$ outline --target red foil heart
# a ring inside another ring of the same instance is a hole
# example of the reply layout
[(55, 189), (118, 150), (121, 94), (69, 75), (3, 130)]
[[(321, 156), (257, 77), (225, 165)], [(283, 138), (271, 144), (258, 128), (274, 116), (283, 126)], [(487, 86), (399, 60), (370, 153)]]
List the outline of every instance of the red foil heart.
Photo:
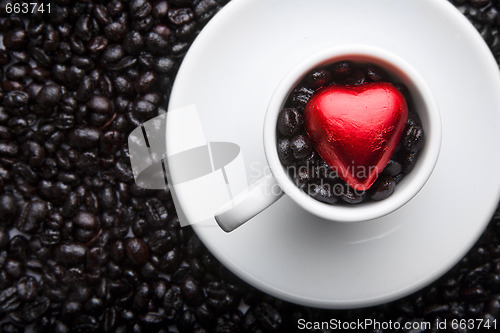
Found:
[(313, 94), (305, 109), (305, 128), (317, 152), (340, 177), (351, 187), (360, 191), (367, 190), (375, 181), (380, 173), (387, 164), (398, 145), (408, 117), (408, 109), (405, 99), (399, 90), (390, 83), (384, 82), (362, 84), (355, 86), (345, 86), (335, 85), (324, 87)]

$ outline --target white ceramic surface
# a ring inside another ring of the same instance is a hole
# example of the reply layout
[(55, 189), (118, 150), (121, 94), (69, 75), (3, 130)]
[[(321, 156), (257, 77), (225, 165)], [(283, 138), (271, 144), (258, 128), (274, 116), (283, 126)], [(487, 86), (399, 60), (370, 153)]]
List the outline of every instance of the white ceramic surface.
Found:
[[(355, 308), (387, 302), (416, 291), (442, 275), (462, 257), (482, 233), (496, 206), (500, 195), (500, 79), (497, 65), (479, 34), (457, 10), (445, 0), (307, 0), (233, 0), (205, 27), (190, 49), (178, 73), (169, 105), (170, 110), (195, 103), (208, 141), (234, 142), (240, 146), (251, 181), (261, 177), (267, 166), (263, 148), (262, 127), (267, 105), (278, 82), (299, 61), (319, 50), (332, 46), (355, 43), (373, 45), (393, 52), (416, 69), (431, 88), (441, 112), (443, 137), (440, 156), (432, 175), (421, 191), (405, 206), (384, 217), (366, 222), (350, 223), (332, 223), (310, 214), (285, 197), (243, 226), (228, 235), (212, 220), (192, 226), (210, 251), (230, 269), (249, 283), (273, 295), (297, 303), (324, 308)], [(195, 197), (179, 197), (178, 209), (195, 209)], [(167, 121), (167, 153), (177, 145), (175, 138), (169, 136), (169, 127), (176, 125)]]

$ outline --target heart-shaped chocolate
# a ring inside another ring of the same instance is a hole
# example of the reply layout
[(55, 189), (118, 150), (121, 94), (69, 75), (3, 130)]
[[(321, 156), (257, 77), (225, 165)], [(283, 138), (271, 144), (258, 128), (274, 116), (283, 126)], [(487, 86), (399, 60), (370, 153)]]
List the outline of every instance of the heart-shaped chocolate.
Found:
[(362, 191), (369, 189), (390, 159), (398, 145), (408, 117), (408, 109), (405, 99), (399, 90), (390, 83), (384, 82), (378, 82), (351, 86), (331, 85), (316, 91), (311, 98), (305, 108), (305, 128), (317, 152), (328, 164), (348, 185), (357, 190)]

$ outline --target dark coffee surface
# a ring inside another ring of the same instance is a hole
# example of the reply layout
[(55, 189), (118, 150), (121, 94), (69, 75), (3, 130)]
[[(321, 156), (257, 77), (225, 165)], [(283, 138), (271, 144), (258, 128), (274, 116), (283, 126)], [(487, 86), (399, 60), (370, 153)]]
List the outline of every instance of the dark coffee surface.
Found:
[[(359, 310), (322, 310), (291, 304), (262, 293), (236, 277), (218, 262), (201, 243), (190, 227), (180, 228), (169, 192), (144, 190), (134, 185), (127, 149), (127, 136), (140, 123), (157, 115), (159, 110), (167, 108), (170, 89), (182, 59), (196, 35), (227, 0), (111, 1), (60, 1), (51, 1), (51, 12), (15, 15), (6, 13), (6, 1), (0, 1), (0, 18), (3, 44), (0, 48), (1, 77), (0, 96), (0, 332), (291, 332), (297, 330), (300, 322), (375, 320), (379, 322), (434, 322), (447, 320), (449, 330), (453, 319), (497, 319), (496, 325), (500, 327), (500, 208), (480, 240), (456, 266), (433, 284), (403, 299), (383, 305)], [(472, 21), (500, 63), (500, 0), (452, 0), (454, 4)], [(457, 327), (456, 331), (468, 331), (466, 324)]]

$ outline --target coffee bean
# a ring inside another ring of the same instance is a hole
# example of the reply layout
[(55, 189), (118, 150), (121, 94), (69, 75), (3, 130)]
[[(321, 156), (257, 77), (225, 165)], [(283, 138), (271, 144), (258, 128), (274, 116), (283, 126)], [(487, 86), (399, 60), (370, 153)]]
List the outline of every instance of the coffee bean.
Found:
[(103, 96), (97, 95), (93, 95), (89, 100), (87, 103), (88, 108), (94, 112), (95, 112), (103, 114), (107, 114), (113, 111), (113, 106), (111, 101), (107, 98)]
[(371, 199), (376, 200), (382, 200), (388, 197), (394, 192), (396, 185), (396, 183), (393, 178), (386, 176), (379, 178), (374, 184), (370, 190), (371, 194)]
[(336, 203), (338, 200), (334, 194), (336, 190), (335, 184), (325, 183), (314, 181), (312, 181), (305, 187), (302, 189), (309, 195), (319, 201), (330, 204)]
[(21, 212), (21, 214), (16, 224), (16, 228), (21, 231), (26, 233), (30, 233), (36, 231), (39, 227), (41, 222), (46, 218), (48, 213), (47, 204), (45, 201), (37, 199), (33, 199), (25, 205)]
[(361, 191), (355, 190), (349, 186), (343, 186), (340, 197), (341, 200), (349, 204), (358, 204), (364, 201), (366, 196), (366, 192), (365, 191)]
[(49, 108), (54, 106), (58, 104), (60, 101), (62, 97), (61, 91), (59, 86), (54, 84), (48, 84), (44, 86), (43, 86), (36, 98), (36, 102), (43, 108)]
[(23, 30), (19, 29), (19, 30), (8, 31), (4, 33), (3, 38), (3, 43), (7, 49), (16, 50), (21, 50), (26, 46), (28, 42), (28, 38), (25, 30)]
[(344, 77), (352, 72), (354, 66), (352, 62), (348, 61), (341, 61), (334, 64), (331, 69), (335, 76), (342, 77)]
[(331, 72), (327, 69), (325, 68), (320, 68), (322, 69), (315, 70), (306, 77), (307, 82), (313, 89), (317, 89), (324, 86), (328, 84), (333, 80), (333, 76)]
[(125, 242), (125, 248), (128, 258), (135, 264), (143, 264), (149, 260), (149, 248), (146, 242), (140, 238), (127, 238)]
[(76, 215), (73, 220), (75, 225), (81, 228), (86, 229), (95, 229), (99, 227), (98, 221), (95, 215), (89, 212), (81, 211), (76, 214)]
[(300, 131), (303, 125), (303, 117), (301, 113), (295, 108), (284, 108), (280, 113), (278, 119), (278, 131), (283, 135), (287, 137), (291, 137), (296, 134)]
[(25, 276), (18, 280), (18, 281), (16, 285), (17, 290), (17, 294), (22, 301), (32, 301), (38, 294), (38, 283), (36, 279), (34, 277), (30, 276)]
[(77, 147), (85, 148), (89, 148), (95, 146), (99, 143), (102, 134), (100, 130), (90, 127), (79, 127), (72, 130), (69, 135), (69, 139), (71, 143)]
[(63, 264), (76, 264), (84, 262), (87, 252), (87, 248), (83, 245), (76, 243), (72, 243), (68, 242), (60, 245), (56, 248), (55, 253), (55, 260)]
[(148, 119), (155, 115), (157, 111), (157, 109), (155, 105), (147, 101), (143, 100), (137, 100), (132, 106), (132, 108), (133, 112), (141, 118), (144, 119)]
[(314, 92), (314, 90), (304, 86), (294, 89), (289, 98), (290, 102), (292, 105), (303, 109), (311, 97)]
[(88, 41), (92, 38), (91, 25), (91, 19), (89, 15), (85, 14), (79, 18), (76, 23), (75, 29), (75, 33), (77, 37), (78, 37), (83, 41)]
[(100, 36), (96, 36), (89, 41), (87, 46), (90, 52), (93, 53), (97, 53), (102, 51), (106, 48), (108, 44), (108, 40), (106, 37), (102, 36), (98, 35)]
[(114, 62), (122, 58), (125, 54), (125, 53), (121, 45), (117, 44), (113, 44), (115, 45), (111, 45), (107, 46), (104, 52), (103, 56), (103, 60), (107, 62)]
[(291, 165), (294, 163), (294, 157), (293, 152), (291, 148), (290, 141), (287, 139), (283, 138), (278, 140), (277, 148), (278, 156), (282, 164), (286, 166)]
[(19, 307), (21, 303), (19, 298), (17, 294), (17, 289), (14, 287), (10, 287), (0, 291), (0, 312), (3, 313), (7, 313), (15, 310)]
[(18, 154), (19, 150), (19, 146), (13, 142), (4, 142), (0, 141), (0, 155), (3, 156), (15, 156)]
[(299, 134), (295, 136), (290, 140), (290, 149), (292, 150), (294, 158), (297, 160), (302, 160), (310, 156), (313, 148), (308, 136), (303, 134)]
[(178, 26), (189, 23), (193, 20), (194, 16), (194, 15), (193, 11), (189, 8), (170, 8), (167, 13), (169, 22), (173, 24), (174, 25), (178, 25)]
[(390, 176), (396, 176), (402, 172), (402, 165), (396, 161), (391, 159), (386, 166), (383, 171), (383, 174), (386, 174)]
[[(146, 45), (148, 50), (154, 54), (162, 54), (166, 53), (168, 45), (168, 39), (165, 38), (161, 35), (155, 32), (149, 32), (146, 36)], [(168, 31), (170, 30), (165, 30)]]
[(93, 11), (93, 15), (97, 21), (101, 26), (104, 26), (110, 23), (111, 23), (111, 18), (108, 12), (108, 9), (103, 5), (95, 5)]
[(403, 134), (403, 146), (407, 151), (415, 153), (421, 149), (423, 145), (424, 139), (424, 132), (420, 124), (415, 124), (407, 127), (407, 128)]
[(132, 31), (128, 33), (124, 39), (123, 43), (123, 47), (126, 52), (132, 54), (139, 52), (142, 48), (144, 44), (144, 40), (142, 35), (138, 32), (136, 31)]

